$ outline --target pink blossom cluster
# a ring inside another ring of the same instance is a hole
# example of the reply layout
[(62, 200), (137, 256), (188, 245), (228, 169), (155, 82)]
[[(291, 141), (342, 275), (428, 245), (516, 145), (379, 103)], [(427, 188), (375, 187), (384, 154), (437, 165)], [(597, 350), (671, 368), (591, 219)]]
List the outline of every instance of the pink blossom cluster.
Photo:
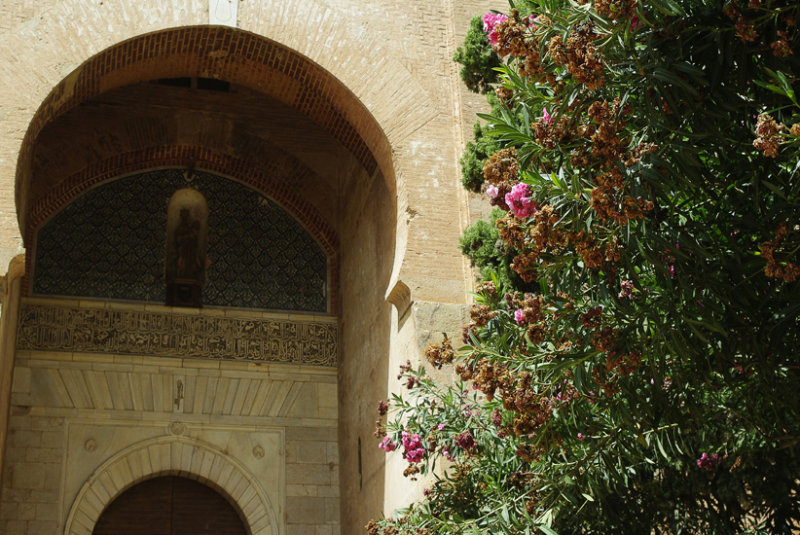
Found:
[(417, 463), (421, 461), (425, 453), (425, 449), (422, 445), (420, 434), (411, 434), (406, 431), (401, 432), (402, 442), (404, 449), (404, 458), (411, 463)]
[(504, 14), (486, 13), (483, 18), (483, 31), (486, 33), (491, 45), (496, 45), (498, 42), (498, 38), (495, 30), (496, 26), (507, 20), (508, 16)]
[(700, 458), (696, 462), (698, 467), (709, 471), (713, 471), (720, 462), (720, 456), (716, 453), (709, 455), (703, 451)]
[(454, 456), (453, 458), (452, 453), (449, 448), (450, 447), (445, 446), (442, 450), (442, 453), (447, 460), (453, 462), (454, 460)]
[(505, 195), (505, 201), (509, 208), (517, 218), (524, 219), (536, 212), (535, 202), (531, 196), (532, 192), (530, 186), (524, 183), (518, 183), (512, 187), (512, 191)]
[(524, 313), (523, 309), (517, 309), (514, 313), (514, 318), (516, 323), (520, 326), (522, 326), (526, 324), (525, 318), (524, 317)]
[(378, 446), (381, 449), (388, 453), (396, 449), (396, 444), (392, 442), (388, 436), (385, 436)]

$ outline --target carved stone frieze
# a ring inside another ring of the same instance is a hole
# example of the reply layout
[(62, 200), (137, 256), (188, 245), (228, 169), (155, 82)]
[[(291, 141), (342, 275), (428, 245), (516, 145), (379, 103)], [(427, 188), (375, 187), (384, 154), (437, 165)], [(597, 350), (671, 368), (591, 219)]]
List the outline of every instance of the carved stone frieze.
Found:
[(259, 318), (255, 319), (224, 317), (214, 315), (75, 307), (24, 303), (20, 309), (17, 349), (32, 350), (161, 356), (165, 357), (222, 359), (278, 362), (333, 367), (337, 365), (338, 331), (334, 321)]

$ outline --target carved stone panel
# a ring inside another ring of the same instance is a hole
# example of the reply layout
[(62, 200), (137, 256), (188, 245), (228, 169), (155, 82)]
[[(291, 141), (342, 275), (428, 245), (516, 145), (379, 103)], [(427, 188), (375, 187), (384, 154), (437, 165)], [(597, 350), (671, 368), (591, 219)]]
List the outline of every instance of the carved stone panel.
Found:
[(128, 354), (188, 358), (223, 359), (278, 362), (331, 367), (337, 366), (338, 331), (334, 320), (295, 320), (259, 317), (251, 319), (207, 314), (188, 314), (104, 308), (92, 308), (25, 303), (21, 306), (17, 344), (17, 349), (112, 354)]

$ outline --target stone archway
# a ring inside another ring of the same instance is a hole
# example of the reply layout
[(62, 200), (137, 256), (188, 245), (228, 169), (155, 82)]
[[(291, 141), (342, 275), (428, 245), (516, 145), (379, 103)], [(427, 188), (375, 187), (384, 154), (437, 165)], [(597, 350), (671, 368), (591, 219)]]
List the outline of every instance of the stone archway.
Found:
[(99, 467), (79, 491), (66, 519), (64, 535), (90, 535), (101, 514), (110, 503), (127, 489), (138, 483), (154, 477), (165, 475), (176, 475), (196, 480), (220, 491), (234, 502), (253, 535), (280, 535), (273, 505), (258, 481), (235, 459), (209, 445), (181, 436), (169, 436), (138, 443), (114, 455)]
[(16, 180), (16, 201), (23, 237), (27, 239), (30, 224), (28, 213), (38, 200), (31, 164), (32, 151), (39, 135), (47, 124), (85, 101), (112, 89), (145, 81), (169, 77), (203, 77), (223, 80), (249, 87), (279, 101), (312, 120), (336, 139), (359, 161), (369, 175), (380, 168), (390, 188), (394, 189), (393, 168), (388, 140), (377, 121), (352, 92), (318, 65), (295, 51), (264, 37), (247, 32), (223, 27), (183, 27), (147, 34), (124, 41), (95, 55), (59, 83), (42, 103), (31, 121), (20, 149)]
[[(17, 131), (28, 130), (19, 154), (17, 172), (17, 217), (28, 245), (39, 224), (110, 172), (108, 178), (153, 165), (186, 166), (186, 158), (178, 152), (208, 151), (210, 163), (195, 159), (199, 167), (241, 177), (219, 161), (235, 159), (253, 165), (251, 145), (188, 144), (178, 135), (160, 144), (138, 145), (107, 143), (116, 153), (110, 158), (84, 159), (77, 169), (57, 175), (33, 170), (30, 157), (46, 128), (94, 98), (118, 89), (166, 77), (200, 77), (227, 81), (267, 95), (317, 124), (346, 149), (362, 170), (357, 178), (334, 188), (342, 197), (327, 196), (316, 184), (303, 184), (308, 175), (297, 173), (294, 180), (303, 190), (258, 188), (274, 198), (307, 201), (306, 191), (316, 190), (320, 202), (307, 212), (301, 202), (283, 204), (293, 213), (302, 212), (321, 235), (338, 237), (340, 273), (331, 272), (331, 278), (341, 280), (340, 324), (343, 355), (338, 380), (340, 391), (359, 394), (339, 396), (343, 528), (364, 525), (363, 515), (374, 514), (384, 506), (383, 457), (375, 447), (364, 450), (362, 471), (361, 438), (366, 442), (372, 430), (372, 417), (363, 407), (387, 396), (389, 363), (414, 346), (415, 321), (399, 323), (384, 298), (388, 287), (396, 288), (389, 298), (405, 314), (412, 299), (459, 303), (463, 299), (462, 262), (455, 246), (444, 248), (458, 228), (459, 200), (448, 186), (455, 160), (451, 144), (453, 103), (445, 98), (434, 105), (435, 92), (426, 90), (392, 53), (383, 36), (354, 30), (343, 9), (324, 7), (325, 32), (319, 32), (319, 17), (296, 16), (320, 10), (312, 1), (274, 2), (292, 9), (273, 9), (268, 25), (243, 25), (250, 31), (202, 26), (204, 20), (153, 17), (160, 22), (137, 25), (100, 10), (87, 8), (90, 45), (79, 51), (47, 50), (60, 61), (69, 54), (68, 70), (40, 69), (51, 92), (34, 116), (33, 112), (46, 91), (37, 87)], [(340, 213), (318, 217), (320, 203), (339, 198)], [(86, 4), (77, 0), (68, 0), (57, 7)], [(169, 24), (194, 26), (166, 29), (157, 24)], [(110, 29), (94, 32), (93, 23)], [(54, 152), (50, 161), (63, 163)], [(82, 62), (70, 75), (64, 73)], [(83, 128), (96, 136), (97, 129)], [(413, 63), (425, 64), (422, 56)]]

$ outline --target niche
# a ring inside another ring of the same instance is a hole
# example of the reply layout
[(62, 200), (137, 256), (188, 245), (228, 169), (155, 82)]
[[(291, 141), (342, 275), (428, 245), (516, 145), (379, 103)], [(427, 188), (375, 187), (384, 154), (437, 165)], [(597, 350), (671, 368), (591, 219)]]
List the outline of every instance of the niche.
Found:
[(198, 191), (191, 188), (183, 188), (174, 192), (169, 201), (167, 209), (165, 266), (166, 305), (171, 306), (202, 307), (202, 290), (205, 283), (207, 262), (208, 226), (208, 207), (205, 197)]

